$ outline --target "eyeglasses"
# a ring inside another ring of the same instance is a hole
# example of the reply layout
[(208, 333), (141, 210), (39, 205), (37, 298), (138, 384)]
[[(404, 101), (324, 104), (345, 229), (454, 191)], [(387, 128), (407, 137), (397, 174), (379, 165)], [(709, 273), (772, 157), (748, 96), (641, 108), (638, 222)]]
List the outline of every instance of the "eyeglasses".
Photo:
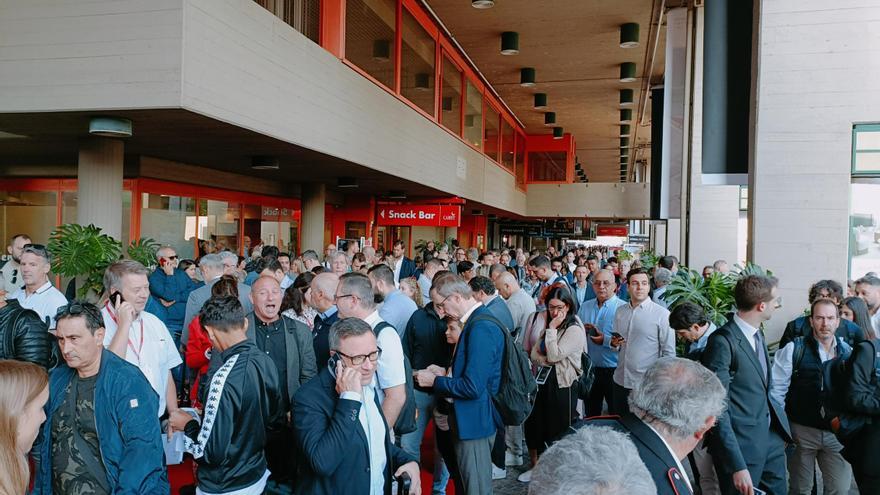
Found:
[(445, 297), (440, 303), (436, 304), (435, 303), (435, 307), (440, 309), (442, 310), (444, 309), (444, 305), (447, 299), (453, 295), (451, 293), (450, 295)]
[(335, 295), (334, 298), (337, 302), (340, 298), (341, 299), (348, 297), (354, 297), (354, 294), (344, 294), (342, 295)]
[(351, 362), (353, 366), (360, 366), (368, 359), (372, 362), (377, 362), (380, 357), (382, 352), (381, 348), (377, 348), (377, 350), (371, 353), (364, 355), (350, 356), (341, 352), (337, 350), (336, 352), (342, 356), (348, 358)]
[(175, 260), (179, 258), (178, 255), (172, 255), (170, 256), (165, 256), (165, 258), (171, 260)]
[(548, 305), (547, 307), (548, 311), (560, 311), (565, 309), (566, 305), (562, 304), (564, 305)]

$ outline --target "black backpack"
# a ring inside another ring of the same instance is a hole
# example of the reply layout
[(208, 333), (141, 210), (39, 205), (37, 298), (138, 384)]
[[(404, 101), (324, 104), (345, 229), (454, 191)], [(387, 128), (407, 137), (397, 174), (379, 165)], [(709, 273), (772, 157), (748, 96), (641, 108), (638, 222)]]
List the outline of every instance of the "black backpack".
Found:
[[(845, 401), (846, 385), (847, 381), (846, 372), (846, 361), (851, 353), (851, 349), (842, 338), (835, 336), (838, 352), (837, 356), (822, 363), (822, 382), (818, 391), (820, 402), (820, 414), (822, 418), (830, 423), (832, 419), (837, 418), (841, 421), (841, 429), (845, 436), (849, 436), (852, 423), (842, 411), (841, 406)], [(792, 377), (797, 374), (804, 357), (806, 349), (805, 337), (799, 336), (793, 340), (794, 344), (792, 363)]]
[[(406, 397), (405, 402), (398, 416), (393, 428), (395, 435), (400, 435), (412, 432), (417, 429), (416, 416), (416, 407), (414, 393), (413, 371), (409, 360), (404, 353), (403, 357), (406, 379), (405, 387)], [(382, 320), (373, 330), (375, 335), (378, 338), (380, 332), (386, 328), (390, 328), (395, 331), (392, 325)]]
[[(595, 379), (595, 374), (593, 362), (589, 355), (583, 350), (580, 355), (581, 373), (572, 385), (577, 393), (577, 397), (584, 401), (588, 401), (591, 389)], [(561, 332), (559, 336), (560, 340), (567, 328)], [(534, 318), (532, 324), (534, 326)], [(586, 338), (590, 338), (588, 334)]]
[(537, 392), (537, 383), (532, 373), (530, 360), (524, 349), (511, 337), (510, 333), (498, 319), (490, 315), (480, 315), (468, 320), (468, 325), (481, 320), (492, 321), (497, 325), (504, 338), (504, 346), (501, 367), (501, 376), (498, 391), (492, 398), (493, 404), (498, 411), (503, 423), (508, 426), (518, 426), (523, 424), (530, 414), (534, 405)]

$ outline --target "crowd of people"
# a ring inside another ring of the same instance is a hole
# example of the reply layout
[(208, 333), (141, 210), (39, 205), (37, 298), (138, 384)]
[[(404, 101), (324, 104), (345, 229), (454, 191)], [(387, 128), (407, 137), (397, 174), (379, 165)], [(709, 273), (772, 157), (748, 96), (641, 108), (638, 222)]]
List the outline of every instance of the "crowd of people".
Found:
[[(197, 494), (390, 494), (393, 486), (409, 493), (445, 493), (450, 481), (458, 494), (492, 494), (493, 480), (508, 477), (508, 467), (529, 467), (516, 478), (536, 494), (810, 494), (820, 483), (825, 494), (880, 494), (880, 279), (873, 273), (845, 285), (827, 279), (809, 288), (810, 307), (787, 325), (776, 355), (771, 355), (762, 329), (782, 304), (772, 275), (732, 275), (723, 259), (701, 270), (704, 277), (736, 277), (733, 310), (718, 327), (692, 300), (667, 301), (665, 294), (680, 268), (674, 256), (661, 257), (656, 266), (644, 266), (637, 256), (608, 247), (486, 250), (428, 242), (413, 260), (400, 240), (387, 251), (354, 243), (296, 255), (260, 244), (247, 259), (215, 245), (197, 260), (181, 260), (172, 246), (159, 248), (154, 269), (131, 260), (118, 260), (106, 269), (100, 301), (69, 300), (50, 280), (51, 253), (22, 234), (9, 240), (8, 259), (0, 270), (0, 421), (7, 434), (0, 437), (0, 495), (43, 494), (170, 493), (167, 464), (181, 451), (193, 460)], [(423, 442), (433, 436), (432, 466), (422, 464)], [(420, 470), (433, 472), (433, 486), (421, 486)], [(516, 382), (516, 369), (526, 369), (529, 379)]]

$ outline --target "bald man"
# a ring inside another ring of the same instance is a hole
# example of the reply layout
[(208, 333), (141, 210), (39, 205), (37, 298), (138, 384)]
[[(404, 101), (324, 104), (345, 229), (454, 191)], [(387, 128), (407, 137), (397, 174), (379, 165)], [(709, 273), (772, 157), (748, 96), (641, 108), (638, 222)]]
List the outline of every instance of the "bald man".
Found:
[(505, 272), (498, 275), (495, 279), (495, 286), (501, 296), (505, 301), (512, 316), (515, 326), (513, 334), (517, 340), (521, 340), (522, 329), (530, 315), (536, 311), (536, 305), (534, 300), (527, 292), (522, 289), (514, 276), (510, 272)]
[(330, 272), (324, 272), (317, 275), (310, 284), (310, 299), (312, 307), (319, 313), (316, 317), (312, 331), (314, 355), (319, 366), (326, 364), (330, 357), (329, 336), (329, 331), (332, 325), (339, 319), (335, 301), (336, 288), (339, 282), (338, 276)]

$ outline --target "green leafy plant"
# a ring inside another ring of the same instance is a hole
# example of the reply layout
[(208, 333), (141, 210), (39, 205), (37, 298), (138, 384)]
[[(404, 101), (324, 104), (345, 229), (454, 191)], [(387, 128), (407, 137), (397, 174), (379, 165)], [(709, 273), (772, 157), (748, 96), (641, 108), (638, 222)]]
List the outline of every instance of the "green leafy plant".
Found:
[(717, 327), (726, 323), (728, 315), (735, 311), (734, 288), (740, 278), (751, 275), (761, 275), (772, 276), (772, 272), (752, 263), (747, 263), (743, 266), (735, 265), (734, 271), (726, 274), (715, 272), (707, 280), (698, 272), (682, 266), (673, 278), (666, 290), (664, 297), (669, 305), (670, 309), (685, 301), (696, 304), (703, 308), (709, 318)]
[(93, 225), (84, 226), (77, 224), (64, 224), (51, 233), (47, 248), (52, 257), (52, 269), (54, 273), (67, 277), (83, 277), (77, 292), (78, 297), (83, 298), (87, 297), (90, 293), (99, 294), (103, 292), (103, 274), (107, 267), (121, 257), (122, 249), (121, 242), (108, 235), (102, 233), (101, 229)]
[(630, 260), (630, 262), (633, 258), (632, 253), (624, 249), (620, 249), (617, 254), (617, 257), (619, 261), (625, 261)]
[(639, 258), (643, 269), (649, 270), (655, 267), (658, 263), (660, 256), (656, 255), (653, 250), (645, 250), (640, 253)]
[(141, 238), (136, 240), (132, 240), (127, 249), (127, 256), (131, 259), (139, 262), (149, 269), (154, 269), (157, 263), (156, 255), (160, 245), (156, 241), (151, 238)]

